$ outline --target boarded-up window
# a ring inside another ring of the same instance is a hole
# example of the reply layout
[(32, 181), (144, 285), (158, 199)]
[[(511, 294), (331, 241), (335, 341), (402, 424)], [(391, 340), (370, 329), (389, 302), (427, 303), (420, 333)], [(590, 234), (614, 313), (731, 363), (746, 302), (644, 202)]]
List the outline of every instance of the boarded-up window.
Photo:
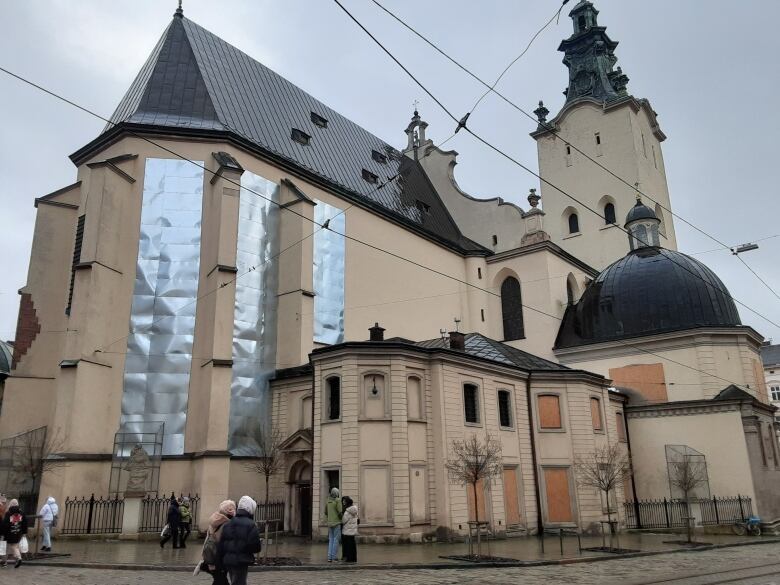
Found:
[(573, 522), (571, 501), (569, 489), (568, 472), (567, 468), (544, 468), (545, 489), (547, 506), (547, 522), (554, 523)]
[(426, 467), (423, 465), (410, 465), (410, 520), (412, 524), (426, 523), (428, 515), (427, 509), (428, 489), (426, 474)]
[(363, 407), (362, 416), (365, 418), (380, 419), (388, 416), (387, 400), (385, 388), (385, 377), (380, 374), (373, 374), (368, 374), (363, 377)]
[(487, 521), (485, 492), (483, 480), (478, 480), (476, 487), (477, 509), (479, 513), (478, 519), (475, 514), (474, 495), (474, 485), (467, 485), (467, 492), (469, 515), (469, 521)]
[(392, 500), (390, 481), (390, 471), (389, 466), (364, 466), (362, 470), (360, 496), (361, 502), (359, 506), (361, 517), (366, 524), (387, 524), (390, 520), (390, 514), (389, 510)]
[(664, 402), (668, 400), (667, 389), (662, 363), (651, 364), (630, 365), (619, 368), (611, 368), (608, 373), (615, 386), (629, 388), (639, 392), (647, 402)]
[(463, 387), (464, 414), (466, 423), (479, 424), (478, 386), (471, 384), (464, 384)]
[(336, 420), (340, 419), (340, 379), (337, 377), (332, 377), (327, 379), (327, 420)]
[(556, 395), (540, 395), (538, 398), (539, 424), (541, 429), (562, 429), (559, 397)]
[(512, 428), (511, 403), (510, 392), (507, 390), (498, 390), (499, 421), (501, 427)]
[(626, 441), (626, 430), (624, 414), (621, 412), (616, 412), (616, 424), (618, 440), (621, 441)]
[(521, 286), (519, 281), (513, 277), (507, 277), (503, 282), (501, 286), (501, 298), (504, 341), (523, 339), (525, 337), (524, 332), (523, 310)]
[(422, 386), (420, 378), (415, 376), (407, 377), (407, 415), (409, 419), (423, 419), (422, 394)]
[(301, 424), (299, 428), (304, 429), (310, 429), (312, 425), (312, 396), (306, 396), (301, 401)]
[(520, 510), (517, 472), (517, 468), (513, 467), (506, 467), (503, 471), (504, 505), (505, 505), (506, 523), (507, 526), (517, 525), (521, 523), (521, 517)]
[(600, 399), (594, 397), (590, 397), (590, 404), (591, 414), (593, 429), (596, 431), (603, 431), (603, 426)]

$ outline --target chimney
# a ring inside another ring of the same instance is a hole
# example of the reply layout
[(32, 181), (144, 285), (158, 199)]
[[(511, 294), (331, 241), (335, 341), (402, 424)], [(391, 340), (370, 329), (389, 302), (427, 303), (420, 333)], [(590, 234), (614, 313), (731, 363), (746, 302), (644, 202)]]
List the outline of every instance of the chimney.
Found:
[(373, 327), (369, 328), (370, 336), (370, 341), (384, 341), (384, 333), (385, 329), (379, 326), (377, 322)]
[(463, 351), (465, 350), (465, 335), (461, 332), (456, 331), (452, 332), (449, 332), (449, 345), (451, 349)]

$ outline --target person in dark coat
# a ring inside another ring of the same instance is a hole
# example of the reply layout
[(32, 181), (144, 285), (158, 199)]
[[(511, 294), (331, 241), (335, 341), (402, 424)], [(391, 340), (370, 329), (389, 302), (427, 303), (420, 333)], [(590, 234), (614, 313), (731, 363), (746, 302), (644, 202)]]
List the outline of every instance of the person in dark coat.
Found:
[(172, 537), (173, 541), (173, 549), (181, 548), (179, 543), (181, 522), (181, 515), (178, 502), (175, 496), (171, 496), (170, 503), (168, 510), (166, 521), (169, 529), (167, 535), (160, 540), (160, 547), (164, 548), (165, 545)]
[[(17, 568), (22, 565), (22, 558), (19, 543), (23, 537), (25, 537), (28, 531), (28, 522), (27, 518), (21, 510), (17, 499), (12, 499), (9, 503), (8, 509), (0, 524), (0, 533), (7, 543), (7, 555), (13, 555), (16, 559), (14, 567)], [(3, 566), (7, 562), (3, 560)]]
[(246, 585), (247, 579), (248, 567), (255, 563), (255, 554), (261, 551), (261, 541), (259, 531), (253, 519), (257, 506), (256, 502), (250, 496), (243, 496), (239, 501), (236, 514), (222, 529), (222, 533), (218, 545), (218, 555), (224, 568), (228, 571), (231, 585)]

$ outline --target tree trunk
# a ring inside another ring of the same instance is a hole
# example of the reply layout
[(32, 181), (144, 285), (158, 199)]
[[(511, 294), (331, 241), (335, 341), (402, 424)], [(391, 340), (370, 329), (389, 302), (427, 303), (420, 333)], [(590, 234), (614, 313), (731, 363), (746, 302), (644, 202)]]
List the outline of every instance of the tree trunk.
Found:
[(267, 474), (265, 477), (265, 496), (264, 509), (265, 519), (264, 517), (265, 524), (264, 537), (265, 539), (263, 551), (263, 558), (266, 559), (268, 558), (268, 513), (269, 495), (269, 491), (270, 475)]
[(686, 506), (686, 513), (687, 515), (686, 524), (687, 542), (691, 544), (692, 540), (691, 512), (690, 499), (687, 493), (685, 494)]
[(479, 510), (477, 492), (477, 482), (474, 482), (473, 484), (474, 499), (475, 515), (477, 535), (477, 557), (481, 559), (481, 532), (479, 522), (480, 521), (479, 514)]

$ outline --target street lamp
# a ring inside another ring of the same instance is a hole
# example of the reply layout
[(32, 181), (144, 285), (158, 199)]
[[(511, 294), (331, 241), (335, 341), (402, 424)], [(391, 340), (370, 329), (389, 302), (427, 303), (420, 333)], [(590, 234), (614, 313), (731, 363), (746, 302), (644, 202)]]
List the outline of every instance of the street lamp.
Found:
[(730, 249), (733, 255), (737, 255), (744, 252), (755, 250), (759, 248), (758, 244), (752, 243), (746, 243)]

